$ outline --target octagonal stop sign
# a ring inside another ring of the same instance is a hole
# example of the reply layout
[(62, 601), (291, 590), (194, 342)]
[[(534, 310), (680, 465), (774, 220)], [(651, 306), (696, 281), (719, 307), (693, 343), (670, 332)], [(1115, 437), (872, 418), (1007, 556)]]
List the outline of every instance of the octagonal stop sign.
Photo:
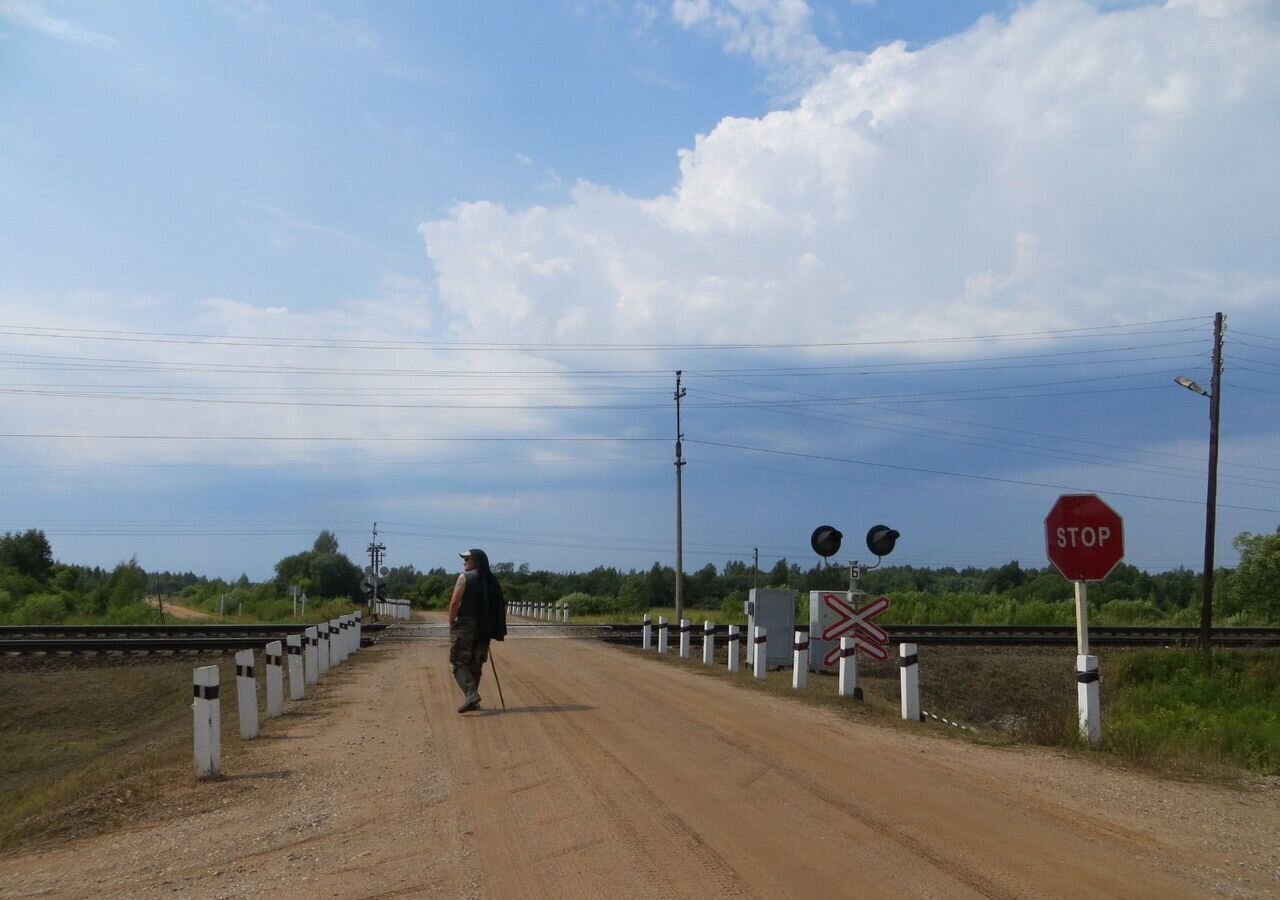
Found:
[(1121, 517), (1096, 495), (1061, 495), (1045, 519), (1048, 558), (1067, 579), (1073, 581), (1102, 581), (1124, 557), (1123, 525)]

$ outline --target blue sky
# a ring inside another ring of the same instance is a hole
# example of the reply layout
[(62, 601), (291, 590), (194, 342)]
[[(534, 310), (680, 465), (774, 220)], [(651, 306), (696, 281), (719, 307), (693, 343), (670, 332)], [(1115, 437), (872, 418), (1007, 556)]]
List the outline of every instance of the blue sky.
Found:
[(0, 530), (45, 529), (60, 560), (109, 566), (135, 555), (144, 566), (259, 579), (327, 527), (358, 560), (377, 520), (390, 563), (454, 567), (456, 547), (485, 546), (493, 558), (563, 570), (674, 562), (674, 371), (684, 375), (686, 568), (751, 557), (809, 562), (812, 527), (832, 523), (854, 537), (881, 521), (904, 533), (893, 562), (927, 565), (1044, 565), (1043, 518), (1060, 492), (1098, 492), (1126, 518), (1128, 561), (1154, 571), (1202, 564), (1208, 403), (1172, 384), (1183, 373), (1208, 386), (1212, 314), (1227, 312), (1218, 557), (1231, 564), (1233, 535), (1280, 525), (1276, 400), (1280, 393), (1280, 168), (1280, 34), (1276, 4), (1259, 0), (1176, 0), (1163, 4), (1039, 0), (1027, 3), (713, 0), (404, 4), (221, 0), (183, 5), (0, 1)]

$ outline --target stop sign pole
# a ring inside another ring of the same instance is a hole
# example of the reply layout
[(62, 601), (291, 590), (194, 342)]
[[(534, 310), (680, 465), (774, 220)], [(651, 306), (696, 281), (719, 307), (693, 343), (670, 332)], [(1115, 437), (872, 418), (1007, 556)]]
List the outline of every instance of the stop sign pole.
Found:
[(1061, 574), (1075, 585), (1077, 624), (1077, 653), (1088, 654), (1087, 597), (1087, 582), (1104, 580), (1124, 557), (1123, 523), (1120, 516), (1095, 494), (1061, 495), (1045, 519), (1047, 556)]
[(1099, 744), (1102, 738), (1098, 662), (1098, 657), (1088, 654), (1087, 583), (1105, 579), (1124, 557), (1123, 523), (1120, 516), (1096, 495), (1083, 495), (1066, 495), (1059, 497), (1045, 520), (1047, 556), (1054, 565), (1075, 586), (1077, 630), (1077, 693), (1080, 733), (1092, 744)]

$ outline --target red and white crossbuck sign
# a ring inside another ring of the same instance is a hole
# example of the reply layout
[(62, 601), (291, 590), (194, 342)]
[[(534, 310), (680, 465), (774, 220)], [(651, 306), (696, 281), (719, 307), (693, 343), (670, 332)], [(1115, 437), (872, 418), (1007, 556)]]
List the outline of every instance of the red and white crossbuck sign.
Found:
[(872, 620), (890, 607), (890, 598), (883, 596), (877, 597), (860, 610), (849, 600), (835, 593), (823, 593), (821, 599), (826, 608), (835, 613), (838, 619), (824, 628), (821, 634), (822, 639), (835, 641), (836, 645), (824, 657), (824, 664), (829, 667), (836, 665), (840, 655), (839, 638), (846, 636), (851, 637), (856, 648), (879, 660), (888, 660), (888, 633)]

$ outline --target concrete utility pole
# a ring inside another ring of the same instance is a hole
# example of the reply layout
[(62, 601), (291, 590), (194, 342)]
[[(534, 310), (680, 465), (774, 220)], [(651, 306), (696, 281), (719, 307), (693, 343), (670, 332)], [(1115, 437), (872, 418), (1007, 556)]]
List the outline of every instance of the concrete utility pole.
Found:
[(676, 432), (675, 455), (676, 483), (676, 559), (675, 582), (675, 600), (676, 618), (679, 622), (683, 617), (683, 544), (682, 521), (682, 469), (686, 463), (682, 456), (681, 401), (687, 392), (681, 385), (682, 370), (677, 370), (674, 398), (676, 403)]

